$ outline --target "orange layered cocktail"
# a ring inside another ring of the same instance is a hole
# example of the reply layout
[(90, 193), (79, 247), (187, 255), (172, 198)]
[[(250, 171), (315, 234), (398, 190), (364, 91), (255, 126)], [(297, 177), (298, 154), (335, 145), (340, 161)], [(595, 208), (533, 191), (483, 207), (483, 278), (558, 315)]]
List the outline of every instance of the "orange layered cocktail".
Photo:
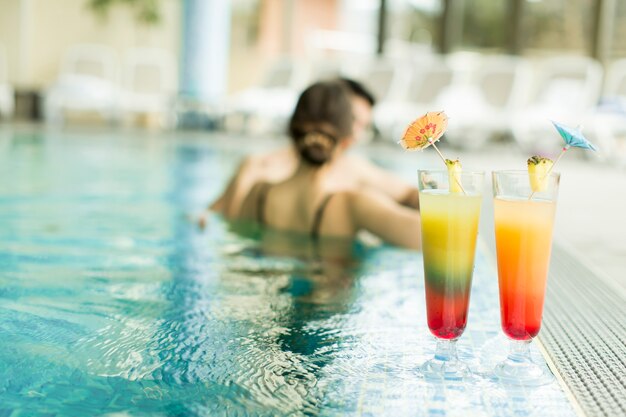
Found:
[(502, 329), (508, 337), (518, 340), (530, 340), (538, 334), (541, 324), (545, 290), (551, 251), (553, 223), (556, 205), (555, 201), (528, 200), (528, 198), (494, 198), (494, 215), (498, 266), (501, 318)]
[(551, 381), (549, 373), (531, 360), (529, 344), (540, 330), (552, 243), (552, 236), (559, 180), (559, 175), (551, 172), (552, 161), (539, 157), (533, 157), (528, 160), (528, 171), (501, 171), (493, 173), (494, 207), (494, 218), (500, 299), (501, 325), (504, 332), (511, 340), (511, 348), (507, 359), (496, 366), (494, 373), (500, 381), (517, 385), (542, 385)]

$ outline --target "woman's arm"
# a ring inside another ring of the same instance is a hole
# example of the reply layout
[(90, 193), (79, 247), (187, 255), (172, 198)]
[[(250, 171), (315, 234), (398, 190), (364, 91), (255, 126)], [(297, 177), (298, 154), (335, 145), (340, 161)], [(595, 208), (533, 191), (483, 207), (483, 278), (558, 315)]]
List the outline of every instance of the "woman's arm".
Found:
[(240, 164), (221, 196), (210, 205), (208, 209), (218, 212), (228, 219), (232, 219), (236, 217), (246, 196), (256, 181), (254, 177), (255, 171), (254, 167), (255, 163), (253, 157), (248, 157)]

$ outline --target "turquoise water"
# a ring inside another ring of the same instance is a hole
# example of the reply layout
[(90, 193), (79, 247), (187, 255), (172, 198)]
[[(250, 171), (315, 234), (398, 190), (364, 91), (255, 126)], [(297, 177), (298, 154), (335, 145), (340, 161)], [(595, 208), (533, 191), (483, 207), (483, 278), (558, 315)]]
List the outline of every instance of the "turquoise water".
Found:
[[(395, 248), (332, 240), (319, 246), (293, 236), (230, 225), (213, 215), (206, 230), (200, 231), (186, 218), (218, 193), (241, 155), (228, 140), (205, 135), (200, 138), (150, 137), (144, 135), (0, 130), (0, 416), (154, 416), (435, 415), (575, 415), (557, 383), (537, 390), (510, 390), (482, 378), (471, 384), (425, 382), (415, 368), (433, 355), (434, 342), (426, 327), (421, 254)], [(483, 247), (478, 252), (468, 329), (459, 343), (460, 355), (479, 373), (505, 354), (500, 333), (494, 263)]]

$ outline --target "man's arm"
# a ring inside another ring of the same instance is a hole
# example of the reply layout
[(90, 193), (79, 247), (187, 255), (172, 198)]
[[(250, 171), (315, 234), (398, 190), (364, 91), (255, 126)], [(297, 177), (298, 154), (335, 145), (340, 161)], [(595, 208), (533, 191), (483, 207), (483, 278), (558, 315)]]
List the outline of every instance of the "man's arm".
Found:
[(349, 192), (351, 212), (357, 229), (365, 229), (389, 243), (400, 246), (417, 250), (421, 249), (420, 214), (415, 210), (399, 205), (379, 192), (369, 191)]
[(350, 162), (352, 169), (355, 169), (358, 174), (361, 185), (367, 188), (383, 193), (398, 203), (415, 209), (419, 209), (419, 197), (417, 188), (412, 186), (399, 177), (379, 167), (363, 158), (351, 157)]

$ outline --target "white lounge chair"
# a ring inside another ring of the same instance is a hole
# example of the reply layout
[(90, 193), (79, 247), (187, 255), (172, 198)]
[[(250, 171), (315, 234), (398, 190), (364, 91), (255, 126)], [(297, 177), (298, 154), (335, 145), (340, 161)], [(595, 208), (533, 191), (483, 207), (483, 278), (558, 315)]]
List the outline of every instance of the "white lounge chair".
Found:
[(13, 89), (8, 82), (8, 68), (6, 56), (4, 49), (0, 46), (0, 118), (11, 118), (13, 115), (15, 106)]
[(177, 71), (175, 57), (166, 50), (155, 48), (132, 48), (126, 52), (124, 61), (123, 74), (123, 88), (120, 98), (120, 109), (123, 116), (146, 115), (155, 115), (159, 117), (159, 123), (164, 127), (172, 127), (174, 122), (173, 111), (174, 98), (177, 92)]
[(603, 72), (601, 65), (591, 58), (574, 56), (561, 56), (543, 60), (538, 66), (534, 85), (530, 92), (527, 103), (523, 110), (517, 112), (512, 121), (513, 134), (516, 141), (525, 149), (532, 152), (550, 154), (558, 150), (558, 144), (550, 120), (554, 120), (574, 126), (580, 124), (584, 117), (589, 114), (597, 103), (600, 95)]
[(402, 95), (391, 100), (382, 102), (374, 109), (374, 122), (383, 140), (398, 141), (408, 123), (427, 111), (443, 110), (435, 107), (436, 100), (443, 91), (454, 82), (454, 72), (445, 60), (435, 57), (424, 56), (418, 61), (414, 61), (398, 64), (414, 70), (409, 77)]
[(403, 65), (401, 61), (384, 58), (382, 59), (373, 59), (366, 62), (361, 65), (361, 71), (353, 76), (370, 90), (378, 102), (381, 103), (395, 100), (403, 97), (410, 78), (410, 70), (409, 66)]
[(479, 63), (473, 67), (464, 82), (455, 85), (439, 97), (438, 101), (439, 107), (445, 109), (451, 119), (446, 135), (446, 140), (459, 147), (474, 149), (482, 147), (487, 141), (494, 137), (499, 136), (511, 135), (511, 122), (524, 103), (526, 92), (530, 86), (531, 75), (528, 63), (523, 58), (507, 56), (481, 57)]
[(308, 67), (305, 72), (306, 86), (321, 80), (326, 80), (349, 75), (349, 71), (346, 71), (344, 62), (339, 58), (335, 56), (330, 57), (315, 57), (310, 59)]
[(602, 158), (626, 167), (626, 59), (621, 59), (612, 63), (608, 68), (602, 104), (589, 118), (583, 122), (590, 137), (599, 149), (597, 154)]
[(106, 120), (112, 122), (117, 121), (119, 109), (119, 78), (117, 57), (112, 49), (104, 45), (80, 44), (68, 48), (62, 60), (59, 78), (46, 92), (44, 112), (46, 121), (54, 123), (63, 123), (65, 111), (82, 112), (97, 112)]
[(334, 78), (340, 76), (355, 78), (362, 72), (363, 66), (367, 64), (376, 53), (376, 38), (372, 35), (367, 35), (360, 33), (344, 31), (326, 30), (314, 30), (309, 33), (306, 40), (305, 51), (308, 63), (307, 76), (308, 84), (323, 79)]
[(296, 104), (301, 76), (300, 67), (290, 59), (280, 59), (270, 66), (259, 86), (247, 89), (234, 95), (227, 102), (224, 116), (227, 129), (261, 132), (284, 132), (286, 122)]

